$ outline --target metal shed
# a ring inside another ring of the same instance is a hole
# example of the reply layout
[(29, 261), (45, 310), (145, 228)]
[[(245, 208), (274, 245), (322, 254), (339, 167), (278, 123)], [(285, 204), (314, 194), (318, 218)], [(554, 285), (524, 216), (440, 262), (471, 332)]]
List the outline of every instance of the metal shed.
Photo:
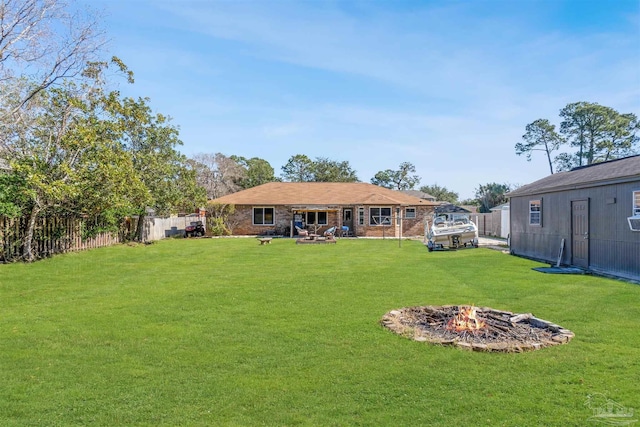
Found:
[(576, 168), (570, 171), (557, 173), (519, 188), (507, 194), (510, 199), (510, 244), (512, 254), (555, 264), (560, 257), (560, 264), (578, 267), (592, 272), (640, 281), (640, 229), (635, 230), (629, 218), (640, 217), (640, 155)]

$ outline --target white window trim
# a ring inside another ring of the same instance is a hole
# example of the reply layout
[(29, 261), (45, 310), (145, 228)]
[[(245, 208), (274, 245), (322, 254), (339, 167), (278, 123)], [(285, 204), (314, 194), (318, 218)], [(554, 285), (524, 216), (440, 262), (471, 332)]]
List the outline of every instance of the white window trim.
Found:
[[(529, 200), (529, 225), (541, 227), (542, 225), (542, 200), (541, 198), (539, 199), (535, 199)], [(535, 213), (539, 214), (538, 215), (538, 222), (532, 222), (532, 214), (534, 214)], [(533, 211), (531, 206), (535, 203), (537, 203), (539, 210), (537, 211)]]
[[(276, 221), (275, 220), (276, 212), (275, 207), (271, 206), (253, 206), (252, 209), (252, 225), (257, 226), (271, 226), (275, 225)], [(273, 222), (271, 223), (265, 223), (264, 220), (265, 217), (264, 212), (265, 209), (272, 209), (273, 211)], [(263, 211), (263, 223), (255, 223), (255, 209), (262, 209)]]
[[(412, 207), (408, 207), (406, 208), (405, 209), (405, 219), (415, 219), (417, 213), (416, 208)], [(413, 211), (413, 215), (411, 216), (409, 215), (409, 211)]]
[(632, 216), (640, 216), (640, 190), (637, 190), (632, 192)]
[(357, 222), (358, 220), (358, 225), (363, 226), (365, 225), (365, 211), (364, 207), (358, 207), (358, 217)]

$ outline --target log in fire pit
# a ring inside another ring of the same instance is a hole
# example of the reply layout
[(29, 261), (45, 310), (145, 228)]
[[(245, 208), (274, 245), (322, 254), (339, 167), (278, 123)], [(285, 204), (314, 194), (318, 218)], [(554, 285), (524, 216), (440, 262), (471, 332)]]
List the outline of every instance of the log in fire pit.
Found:
[(424, 341), (441, 345), (454, 345), (467, 350), (495, 352), (522, 352), (536, 350), (549, 346), (567, 343), (574, 337), (574, 333), (553, 323), (537, 318), (530, 313), (520, 314), (483, 307), (448, 305), (444, 306), (430, 306), (408, 307), (390, 311), (383, 316), (381, 324), (396, 333), (418, 341)]

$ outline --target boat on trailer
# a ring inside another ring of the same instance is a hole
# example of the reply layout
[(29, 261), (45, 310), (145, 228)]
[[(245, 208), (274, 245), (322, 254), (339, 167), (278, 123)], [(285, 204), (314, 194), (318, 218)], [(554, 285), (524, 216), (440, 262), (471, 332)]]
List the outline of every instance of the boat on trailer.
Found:
[(469, 217), (470, 211), (458, 206), (451, 204), (446, 204), (437, 207), (434, 211), (432, 221), (427, 233), (428, 240), (427, 245), (429, 252), (435, 249), (457, 249), (463, 247), (478, 247), (478, 233), (476, 224)]

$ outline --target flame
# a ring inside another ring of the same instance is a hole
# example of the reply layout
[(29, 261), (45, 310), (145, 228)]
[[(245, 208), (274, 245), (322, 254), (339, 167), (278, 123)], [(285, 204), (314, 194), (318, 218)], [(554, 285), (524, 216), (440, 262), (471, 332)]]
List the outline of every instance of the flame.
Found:
[(477, 317), (476, 307), (472, 306), (461, 306), (459, 312), (456, 316), (449, 320), (445, 329), (458, 332), (467, 331), (475, 332), (485, 327), (486, 323)]

